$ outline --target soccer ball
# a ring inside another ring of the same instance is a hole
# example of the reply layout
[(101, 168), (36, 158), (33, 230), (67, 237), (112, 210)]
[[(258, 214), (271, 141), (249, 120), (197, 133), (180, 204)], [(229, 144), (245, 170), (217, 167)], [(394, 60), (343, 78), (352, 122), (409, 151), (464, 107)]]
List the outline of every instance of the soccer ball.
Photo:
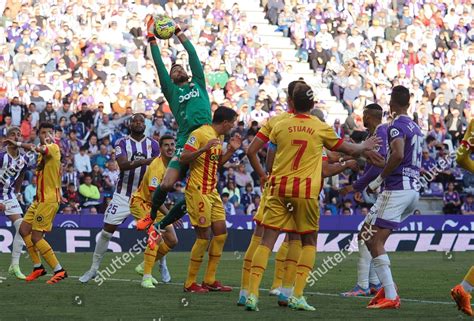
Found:
[(175, 24), (173, 20), (167, 16), (161, 15), (155, 17), (155, 24), (154, 33), (156, 37), (163, 40), (168, 39), (172, 37), (175, 31)]

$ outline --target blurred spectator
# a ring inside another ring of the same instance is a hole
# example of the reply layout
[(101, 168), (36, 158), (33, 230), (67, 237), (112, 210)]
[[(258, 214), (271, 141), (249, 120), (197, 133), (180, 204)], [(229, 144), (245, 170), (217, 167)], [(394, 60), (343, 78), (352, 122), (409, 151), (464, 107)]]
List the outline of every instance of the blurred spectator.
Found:
[(91, 164), (90, 157), (87, 153), (87, 147), (83, 146), (82, 146), (79, 153), (74, 155), (74, 158), (75, 170), (78, 171), (81, 176), (86, 173), (90, 173), (92, 170), (92, 168)]
[(443, 201), (444, 205), (443, 210), (444, 214), (459, 214), (460, 212), (461, 202), (460, 197), (458, 192), (454, 190), (454, 183), (450, 182), (447, 186), (447, 189), (444, 194)]
[(236, 212), (233, 204), (230, 202), (229, 197), (229, 193), (225, 192), (224, 191), (221, 195), (221, 196), (226, 214), (227, 215), (236, 215)]
[(31, 183), (27, 185), (24, 191), (24, 202), (27, 207), (31, 205), (36, 195), (37, 181), (37, 180), (36, 176), (33, 176), (31, 180)]
[(92, 179), (91, 175), (85, 175), (84, 178), (84, 183), (80, 185), (79, 189), (79, 193), (81, 197), (81, 206), (85, 208), (86, 208), (100, 204), (99, 200), (100, 198), (100, 193), (98, 187), (92, 184)]
[(474, 215), (474, 198), (472, 194), (468, 194), (466, 197), (465, 201), (461, 208), (462, 214), (465, 215)]

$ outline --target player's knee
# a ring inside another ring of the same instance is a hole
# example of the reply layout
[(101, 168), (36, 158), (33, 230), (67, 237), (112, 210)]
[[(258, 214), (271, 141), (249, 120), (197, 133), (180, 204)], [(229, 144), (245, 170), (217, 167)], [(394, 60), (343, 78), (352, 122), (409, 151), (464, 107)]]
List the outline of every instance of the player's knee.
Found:
[(31, 226), (27, 223), (23, 221), (20, 226), (19, 230), (19, 234), (24, 238), (25, 237), (31, 233)]
[(32, 243), (35, 244), (41, 240), (42, 239), (42, 235), (40, 234), (33, 233), (31, 237)]
[(169, 246), (168, 247), (172, 249), (178, 245), (178, 240), (176, 236), (170, 236), (165, 239), (165, 243)]

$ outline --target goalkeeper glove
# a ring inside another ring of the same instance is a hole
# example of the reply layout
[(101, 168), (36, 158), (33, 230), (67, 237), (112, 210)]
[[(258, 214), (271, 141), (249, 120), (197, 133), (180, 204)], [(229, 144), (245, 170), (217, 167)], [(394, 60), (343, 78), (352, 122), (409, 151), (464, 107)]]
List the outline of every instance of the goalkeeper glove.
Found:
[(156, 40), (154, 32), (155, 25), (155, 21), (153, 16), (150, 15), (148, 20), (146, 21), (147, 37), (148, 42), (150, 42)]

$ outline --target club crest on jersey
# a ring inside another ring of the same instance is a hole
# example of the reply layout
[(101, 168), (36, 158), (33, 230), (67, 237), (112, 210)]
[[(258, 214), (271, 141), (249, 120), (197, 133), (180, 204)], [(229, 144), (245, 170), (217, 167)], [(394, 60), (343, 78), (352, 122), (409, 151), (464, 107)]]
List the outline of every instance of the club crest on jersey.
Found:
[(116, 155), (117, 155), (122, 153), (121, 147), (120, 146), (116, 146), (115, 149), (115, 151)]
[(42, 222), (43, 220), (43, 216), (42, 215), (38, 215), (36, 218), (37, 223), (38, 222)]
[(400, 133), (398, 129), (394, 128), (393, 127), (390, 131), (390, 135), (393, 139), (393, 137), (397, 137)]
[(133, 154), (131, 158), (132, 161), (138, 160), (142, 160), (146, 159), (145, 154), (144, 154), (140, 152), (137, 152)]

